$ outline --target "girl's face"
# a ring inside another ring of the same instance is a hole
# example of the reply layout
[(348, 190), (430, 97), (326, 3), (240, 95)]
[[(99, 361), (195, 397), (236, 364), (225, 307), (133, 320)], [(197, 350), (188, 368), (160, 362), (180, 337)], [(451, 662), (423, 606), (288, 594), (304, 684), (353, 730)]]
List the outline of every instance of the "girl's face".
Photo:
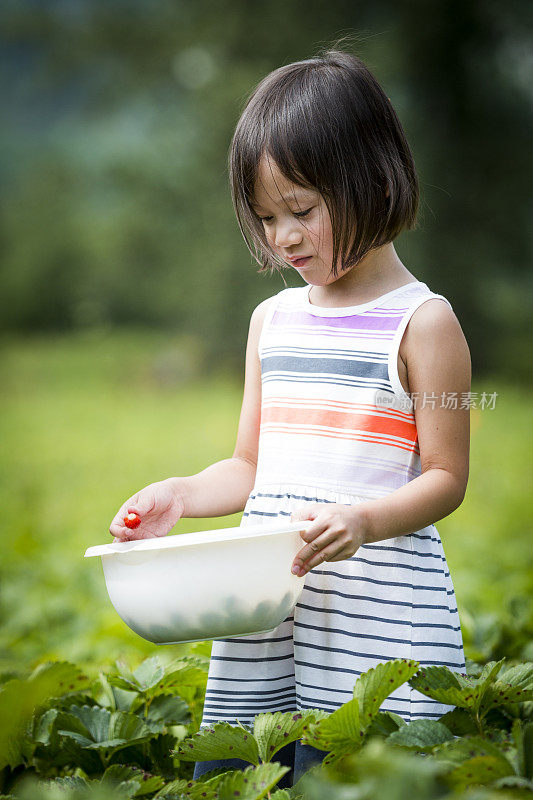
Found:
[(267, 242), (271, 249), (296, 270), (308, 284), (323, 286), (336, 280), (332, 273), (333, 243), (332, 227), (329, 213), (323, 197), (317, 190), (305, 188), (291, 182), (281, 173), (274, 161), (263, 156), (259, 164), (258, 173), (254, 194), (253, 208), (262, 223)]

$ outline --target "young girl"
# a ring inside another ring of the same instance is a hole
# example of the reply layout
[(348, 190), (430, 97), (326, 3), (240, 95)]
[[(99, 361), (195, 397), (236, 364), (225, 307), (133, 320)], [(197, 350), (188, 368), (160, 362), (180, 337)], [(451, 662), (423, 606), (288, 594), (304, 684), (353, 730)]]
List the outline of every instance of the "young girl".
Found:
[[(268, 75), (252, 94), (238, 123), (231, 146), (230, 169), (233, 200), (242, 234), (264, 270), (295, 269), (305, 285), (283, 290), (261, 303), (252, 314), (247, 345), (244, 394), (234, 455), (193, 476), (171, 478), (148, 486), (124, 503), (109, 530), (120, 539), (166, 535), (180, 517), (211, 517), (243, 511), (242, 525), (272, 522), (274, 518), (312, 521), (292, 568), (306, 583), (293, 613), (272, 633), (214, 641), (202, 725), (220, 721), (252, 723), (256, 713), (314, 708), (332, 711), (351, 699), (356, 678), (380, 662), (403, 657), (464, 672), (465, 662), (454, 589), (435, 522), (452, 513), (463, 501), (468, 478), (469, 446), (469, 398), (471, 371), (469, 348), (449, 301), (420, 281), (402, 264), (392, 242), (402, 230), (414, 227), (419, 190), (413, 160), (400, 123), (380, 85), (360, 60), (346, 52), (328, 51), (318, 57), (285, 66)], [(450, 709), (404, 685), (392, 693), (381, 707), (408, 720), (436, 719)], [(325, 754), (298, 745), (279, 754), (298, 774)], [(245, 765), (237, 761), (197, 763), (195, 777), (214, 767)], [(143, 519), (137, 531), (124, 527), (123, 516), (132, 511)]]

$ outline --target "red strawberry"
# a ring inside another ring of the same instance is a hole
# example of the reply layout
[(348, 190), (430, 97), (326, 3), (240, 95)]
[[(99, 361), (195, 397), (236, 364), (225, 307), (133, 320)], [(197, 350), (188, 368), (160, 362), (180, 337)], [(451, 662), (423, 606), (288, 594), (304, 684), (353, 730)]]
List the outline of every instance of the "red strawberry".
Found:
[(124, 518), (124, 522), (125, 526), (131, 529), (135, 529), (140, 525), (141, 521), (140, 517), (135, 513), (128, 513)]

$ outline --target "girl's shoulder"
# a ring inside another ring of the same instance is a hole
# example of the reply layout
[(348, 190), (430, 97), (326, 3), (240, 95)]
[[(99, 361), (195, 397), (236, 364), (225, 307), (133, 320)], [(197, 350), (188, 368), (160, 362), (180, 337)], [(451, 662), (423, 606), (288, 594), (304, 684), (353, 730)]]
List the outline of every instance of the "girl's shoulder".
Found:
[(263, 343), (265, 332), (269, 327), (277, 311), (288, 311), (298, 305), (301, 294), (301, 288), (286, 288), (267, 298), (257, 305), (252, 314), (250, 324), (250, 330), (258, 340), (258, 352), (262, 352)]
[(297, 304), (301, 301), (302, 293), (306, 287), (297, 287), (295, 288), (289, 287), (282, 290), (260, 302), (252, 314), (267, 314), (269, 309), (273, 312), (277, 307), (287, 307), (291, 305)]
[(384, 299), (379, 305), (390, 309), (392, 313), (400, 315), (402, 318), (397, 333), (403, 332), (406, 328), (424, 327), (438, 319), (451, 320), (456, 318), (451, 302), (447, 297), (430, 288), (427, 284), (420, 281), (416, 281), (405, 285)]
[(423, 329), (440, 322), (440, 324), (454, 320), (458, 321), (450, 301), (446, 296), (432, 289), (425, 283), (420, 282), (415, 286), (413, 284), (412, 301), (408, 304), (408, 309), (409, 327)]
[(422, 371), (426, 364), (433, 363), (436, 368), (446, 362), (451, 366), (455, 361), (458, 372), (467, 372), (472, 369), (468, 344), (460, 323), (449, 300), (445, 296), (429, 291), (420, 297), (420, 303), (415, 303), (414, 311), (408, 314), (409, 320), (401, 340), (400, 354), (409, 372)]
[(451, 344), (464, 337), (460, 323), (450, 303), (445, 298), (430, 295), (427, 300), (419, 305), (411, 316), (406, 334), (406, 345), (411, 344), (413, 348), (421, 342), (427, 341), (427, 336), (442, 341), (447, 341)]
[(261, 328), (267, 316), (272, 316), (279, 303), (281, 295), (290, 290), (284, 289), (279, 292), (261, 301), (252, 311), (250, 323), (251, 327), (255, 327), (259, 326)]

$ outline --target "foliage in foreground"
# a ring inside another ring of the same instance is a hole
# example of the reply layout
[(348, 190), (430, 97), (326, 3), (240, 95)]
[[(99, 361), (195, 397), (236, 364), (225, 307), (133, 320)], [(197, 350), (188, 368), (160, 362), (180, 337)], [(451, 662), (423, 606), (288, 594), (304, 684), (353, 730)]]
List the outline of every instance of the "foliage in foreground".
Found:
[[(67, 662), (43, 663), (26, 679), (11, 677), (0, 690), (0, 768), (2, 797), (23, 800), (127, 800), (131, 798), (190, 798), (258, 800), (263, 797), (284, 800), (331, 798), (335, 800), (413, 797), (417, 800), (530, 797), (533, 790), (533, 663), (507, 664), (505, 658), (481, 666), (471, 663), (468, 675), (456, 673), (443, 666), (420, 669), (417, 661), (399, 660), (379, 664), (356, 680), (352, 699), (332, 713), (315, 710), (257, 715), (252, 725), (220, 723), (199, 729), (208, 662), (201, 650), (164, 666), (156, 656), (147, 659), (134, 671), (120, 663), (93, 681), (78, 667)], [(423, 695), (455, 708), (437, 720), (424, 719), (406, 723), (399, 715), (379, 710), (389, 693), (406, 682)], [(298, 739), (322, 752), (323, 762), (303, 776), (296, 786), (286, 790), (275, 787), (289, 770), (274, 760), (281, 748)], [(215, 770), (196, 781), (191, 780), (193, 761), (238, 757), (251, 765), (244, 771)]]

